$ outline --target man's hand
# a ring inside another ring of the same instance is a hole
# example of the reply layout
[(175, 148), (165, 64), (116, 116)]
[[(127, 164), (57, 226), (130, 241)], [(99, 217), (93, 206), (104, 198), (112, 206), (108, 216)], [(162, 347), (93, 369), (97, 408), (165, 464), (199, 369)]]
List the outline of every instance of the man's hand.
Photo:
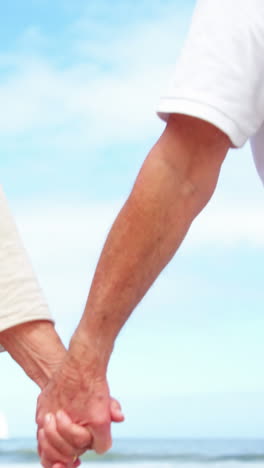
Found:
[[(81, 407), (81, 403), (85, 406), (90, 393), (97, 393), (99, 399), (103, 393), (99, 385), (85, 397), (85, 389), (78, 393), (75, 388), (74, 384), (79, 385), (72, 367), (67, 367), (70, 377), (64, 386), (58, 377), (67, 378), (64, 367), (64, 372), (57, 372), (66, 356), (66, 351), (51, 321), (38, 320), (18, 325), (8, 329), (0, 333), (0, 342), (18, 364), (23, 368), (25, 372), (40, 388), (45, 390), (39, 398), (37, 419), (41, 428), (38, 434), (40, 450), (43, 465), (48, 468), (57, 461), (67, 460), (67, 468), (77, 467), (79, 463), (78, 459), (72, 460), (89, 448), (93, 447), (93, 439), (98, 436), (85, 428), (87, 418), (82, 418), (82, 410), (76, 413), (75, 408), (79, 400), (79, 394), (83, 396), (77, 409)], [(124, 420), (119, 403), (113, 399), (109, 399), (108, 388), (105, 381), (104, 387), (105, 401), (110, 404), (110, 417), (106, 410), (107, 421), (119, 422)], [(56, 396), (61, 385), (66, 393), (60, 401)], [(61, 411), (55, 417), (51, 415), (44, 418), (45, 414), (54, 410), (54, 414), (61, 409), (65, 410), (66, 414)], [(81, 426), (74, 424), (67, 414), (72, 415), (77, 414), (80, 419), (72, 417), (74, 422), (80, 421)], [(67, 411), (71, 406), (67, 399), (69, 396), (73, 403), (73, 411)], [(59, 457), (54, 455), (54, 447), (59, 446)], [(99, 417), (103, 418), (102, 412), (97, 405)], [(49, 383), (54, 372), (57, 378)], [(109, 444), (110, 423), (107, 431)], [(99, 419), (92, 415), (91, 422)], [(103, 401), (99, 406), (104, 407)], [(107, 446), (101, 447), (104, 451)], [(92, 398), (93, 404), (96, 399)], [(58, 401), (62, 402), (61, 407)]]
[(98, 372), (100, 367), (94, 362), (82, 359), (81, 356), (73, 357), (69, 351), (65, 358), (61, 367), (38, 398), (37, 415), (39, 451), (42, 463), (45, 468), (67, 466), (67, 468), (76, 466), (75, 458), (89, 449), (93, 449), (98, 453), (103, 453), (109, 449), (112, 443), (110, 427), (111, 421), (120, 422), (124, 420), (119, 403), (110, 397), (108, 386), (105, 375)]
[[(78, 456), (82, 454), (86, 451), (92, 449), (92, 444), (93, 438), (88, 428), (75, 424), (72, 421), (64, 411), (59, 410), (54, 417), (53, 413), (49, 413), (45, 416), (44, 421), (43, 428), (38, 431), (39, 447), (39, 453), (42, 465), (46, 468), (53, 466), (53, 468), (64, 468), (67, 464), (67, 468), (79, 466), (80, 462)], [(112, 422), (123, 422), (124, 419), (119, 402), (111, 397), (110, 407), (111, 419)], [(56, 460), (64, 460), (60, 462)]]

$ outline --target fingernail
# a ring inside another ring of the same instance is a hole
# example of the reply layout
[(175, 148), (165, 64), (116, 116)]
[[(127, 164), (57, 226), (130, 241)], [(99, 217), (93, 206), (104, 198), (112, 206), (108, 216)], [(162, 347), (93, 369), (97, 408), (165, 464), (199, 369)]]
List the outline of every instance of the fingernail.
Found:
[(60, 411), (57, 411), (56, 415), (58, 419), (63, 420), (64, 418), (64, 414), (62, 410), (58, 410)]
[(56, 417), (62, 422), (67, 423), (69, 422), (69, 418), (68, 417), (63, 410), (59, 410), (58, 412), (57, 410)]
[(65, 411), (60, 410), (58, 412), (57, 410), (56, 416), (60, 421), (65, 422), (66, 418), (65, 416), (66, 416), (64, 412)]
[(45, 415), (45, 423), (48, 424), (51, 422), (52, 418), (52, 415), (53, 414), (49, 413)]

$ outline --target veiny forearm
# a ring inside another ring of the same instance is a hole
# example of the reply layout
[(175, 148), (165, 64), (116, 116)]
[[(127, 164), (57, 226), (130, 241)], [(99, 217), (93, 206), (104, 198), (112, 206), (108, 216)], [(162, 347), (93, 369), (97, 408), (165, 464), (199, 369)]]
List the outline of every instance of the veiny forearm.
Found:
[[(108, 237), (98, 264), (82, 320), (72, 340), (70, 350), (79, 347), (78, 352), (91, 355), (98, 352), (98, 357), (94, 360), (101, 363), (102, 371), (105, 371), (115, 338), (127, 318), (176, 251), (185, 235), (193, 219), (211, 197), (216, 184), (221, 164), (229, 145), (228, 139), (210, 125), (210, 130), (214, 132), (213, 136), (209, 135), (204, 143), (207, 153), (206, 158), (203, 145), (195, 145), (195, 135), (186, 135), (185, 122), (176, 122), (172, 123), (151, 151), (140, 172), (130, 196), (117, 218)], [(197, 138), (203, 128), (196, 128)]]
[(153, 161), (151, 157), (145, 164), (130, 197), (119, 214), (110, 232), (103, 250), (94, 278), (82, 321), (78, 330), (86, 332), (83, 339), (94, 347), (94, 340), (97, 339), (99, 352), (102, 359), (102, 351), (105, 351), (105, 364), (108, 361), (116, 335), (130, 314), (175, 252), (186, 232), (189, 222), (185, 208), (187, 202), (177, 193), (178, 183), (174, 181), (169, 167), (162, 161)]
[(65, 356), (66, 351), (51, 322), (42, 320), (29, 322), (12, 327), (0, 333), (0, 342), (18, 364), (23, 368), (25, 372), (41, 389), (45, 387), (54, 372), (55, 372)]

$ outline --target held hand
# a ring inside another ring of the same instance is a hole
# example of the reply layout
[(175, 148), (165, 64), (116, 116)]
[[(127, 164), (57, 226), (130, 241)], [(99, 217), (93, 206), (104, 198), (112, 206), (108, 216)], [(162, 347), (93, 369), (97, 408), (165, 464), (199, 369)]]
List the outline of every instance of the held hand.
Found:
[[(43, 428), (39, 430), (38, 438), (41, 444), (41, 449), (39, 449), (39, 454), (41, 458), (41, 462), (44, 467), (62, 468), (77, 467), (80, 463), (78, 456), (82, 454), (86, 451), (92, 449), (92, 436), (89, 430), (85, 427), (74, 424), (67, 414), (61, 410), (54, 415), (49, 413), (45, 416)], [(119, 402), (111, 397), (111, 405), (110, 409), (112, 422), (122, 422), (124, 419)]]
[(88, 449), (93, 449), (98, 453), (103, 453), (111, 447), (111, 438), (110, 425), (111, 421), (120, 422), (124, 420), (119, 403), (110, 398), (108, 387), (105, 377), (94, 376), (92, 372), (84, 372), (74, 366), (63, 365), (41, 394), (38, 400), (37, 416), (39, 451), (42, 463), (45, 468), (51, 468), (57, 461), (68, 468), (77, 466), (76, 457), (83, 453)]

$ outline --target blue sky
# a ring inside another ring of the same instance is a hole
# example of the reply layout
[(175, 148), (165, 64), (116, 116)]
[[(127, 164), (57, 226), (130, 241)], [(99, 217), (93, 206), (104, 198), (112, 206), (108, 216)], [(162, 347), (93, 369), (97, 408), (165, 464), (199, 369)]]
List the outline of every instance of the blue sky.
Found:
[[(27, 0), (14, 2), (2, 4), (0, 40), (0, 96), (1, 180), (60, 332), (66, 344), (80, 318), (100, 249), (117, 212), (126, 198), (144, 158), (164, 127), (154, 113), (157, 102), (170, 77), (186, 33), (194, 2), (177, 0), (107, 1), (54, 0), (52, 5), (46, 0)], [(120, 334), (109, 370), (109, 380), (113, 395), (121, 399), (128, 421), (113, 430), (116, 436), (262, 436), (264, 431), (263, 376), (263, 285), (264, 231), (263, 209), (264, 194), (251, 157), (249, 144), (242, 149), (230, 152), (224, 165), (214, 198), (193, 225), (179, 252), (151, 289)], [(34, 435), (34, 413), (37, 390), (8, 355), (1, 355), (2, 383), (0, 390), (0, 410), (8, 416), (11, 436)]]

